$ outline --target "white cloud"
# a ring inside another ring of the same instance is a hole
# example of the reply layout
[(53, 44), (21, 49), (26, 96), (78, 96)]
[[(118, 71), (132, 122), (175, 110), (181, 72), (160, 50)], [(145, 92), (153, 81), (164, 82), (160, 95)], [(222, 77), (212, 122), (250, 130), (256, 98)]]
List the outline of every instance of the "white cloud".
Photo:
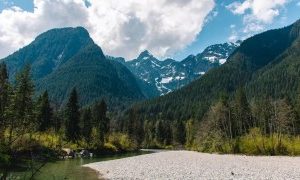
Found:
[(86, 6), (83, 0), (34, 0), (34, 12), (27, 12), (17, 7), (4, 10), (0, 13), (0, 57), (3, 57), (23, 46), (29, 43), (39, 34), (49, 29), (70, 26), (82, 26), (87, 28), (95, 42), (100, 45), (107, 54), (132, 58), (136, 56), (139, 52), (145, 49), (149, 50), (158, 56), (166, 56), (174, 53), (194, 41), (197, 35), (202, 29), (207, 15), (211, 12), (215, 5), (214, 0), (134, 0), (128, 0), (124, 1), (116, 0), (89, 0), (89, 7)]
[(237, 31), (236, 33), (236, 25), (235, 24), (231, 24), (230, 26), (231, 34), (228, 38), (228, 41), (231, 42), (235, 42), (240, 39), (239, 38)]
[(235, 42), (239, 40), (239, 37), (235, 34), (231, 34), (228, 39), (229, 42)]
[(233, 13), (239, 15), (243, 15), (243, 19), (245, 27), (244, 29), (244, 33), (258, 32), (263, 30), (266, 24), (271, 24), (276, 17), (280, 15), (280, 10), (291, 0), (245, 0), (241, 3), (242, 2), (236, 2), (232, 3), (226, 7)]

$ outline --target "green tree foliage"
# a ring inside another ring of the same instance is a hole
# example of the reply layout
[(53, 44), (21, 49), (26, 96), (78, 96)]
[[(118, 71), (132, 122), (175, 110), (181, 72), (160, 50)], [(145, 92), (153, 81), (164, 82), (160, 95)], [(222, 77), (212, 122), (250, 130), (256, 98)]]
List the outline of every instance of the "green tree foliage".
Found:
[(125, 125), (126, 126), (125, 129), (126, 133), (139, 145), (143, 142), (144, 136), (144, 125), (142, 119), (137, 117), (136, 114), (138, 113), (134, 110), (136, 109), (130, 109), (127, 121)]
[(49, 92), (45, 91), (42, 96), (40, 96), (37, 102), (37, 118), (38, 126), (39, 131), (45, 131), (54, 126), (54, 123), (52, 118), (53, 116), (53, 110), (50, 105), (48, 94), (48, 93)]
[(186, 140), (186, 138), (185, 125), (183, 121), (178, 120), (173, 123), (173, 139), (175, 143), (179, 143), (180, 145), (184, 145)]
[(272, 124), (273, 124), (273, 131), (277, 133), (281, 138), (282, 134), (291, 134), (295, 135), (296, 133), (295, 123), (296, 119), (296, 115), (294, 110), (293, 109), (293, 108), (287, 99), (280, 99), (282, 100), (275, 101), (274, 104), (274, 111), (273, 120), (274, 120)]
[(156, 122), (155, 129), (155, 138), (158, 143), (163, 144), (164, 142), (164, 132), (165, 134), (164, 130), (163, 121), (160, 120)]
[(271, 124), (273, 113), (273, 108), (272, 101), (269, 97), (265, 97), (260, 99), (254, 101), (254, 102), (251, 107), (251, 110), (254, 123), (254, 126), (260, 128), (264, 134), (269, 134), (271, 131)]
[(10, 100), (11, 101), (8, 108), (7, 108), (5, 113), (5, 117), (7, 124), (10, 129), (10, 136), (12, 136), (13, 131), (18, 131), (19, 134), (24, 134), (28, 131), (30, 131), (34, 130), (37, 126), (35, 119), (34, 107), (34, 103), (32, 98), (34, 94), (34, 86), (32, 80), (31, 82), (30, 70), (30, 66), (26, 66), (18, 75), (17, 73), (16, 82), (13, 88), (13, 92), (11, 93)]
[[(6, 91), (7, 95), (4, 109), (4, 121), (1, 126), (1, 130), (7, 130), (4, 136), (1, 137), (0, 150), (0, 165), (3, 172), (1, 179), (6, 179), (8, 173), (17, 163), (22, 162), (26, 159), (22, 156), (22, 153), (26, 154), (26, 151), (33, 152), (34, 142), (32, 138), (32, 134), (36, 131), (37, 124), (34, 109), (35, 109), (34, 104), (33, 98), (34, 90), (34, 86), (31, 80), (30, 70), (30, 66), (26, 66), (21, 72), (17, 74), (16, 80), (14, 86), (9, 85), (8, 81), (4, 83), (8, 87), (12, 87), (10, 91)], [(32, 153), (30, 158), (26, 158), (31, 165), (32, 168), (34, 159)], [(5, 79), (5, 69), (2, 65), (1, 78)], [(5, 102), (3, 101), (1, 104)]]
[(80, 117), (78, 101), (78, 97), (76, 89), (74, 88), (71, 93), (70, 96), (69, 100), (66, 107), (66, 116), (65, 131), (65, 135), (67, 139), (74, 142), (79, 139), (80, 135), (80, 126), (79, 128)]
[(1, 65), (0, 63), (0, 141), (4, 140), (3, 139), (3, 135), (5, 128), (5, 123), (4, 125), (5, 119), (4, 118), (5, 109), (8, 107), (9, 89), (8, 74), (6, 66), (3, 62)]
[(250, 108), (248, 102), (245, 92), (243, 88), (239, 88), (236, 93), (235, 98), (233, 110), (233, 120), (236, 131), (235, 135), (238, 136), (247, 132), (248, 129), (253, 126), (250, 112)]
[(82, 120), (81, 120), (83, 125), (82, 130), (82, 135), (85, 140), (89, 143), (91, 140), (92, 126), (93, 128), (92, 119), (92, 114), (90, 108), (88, 108), (84, 110), (82, 116)]
[(107, 116), (107, 105), (104, 100), (101, 100), (101, 102), (96, 103), (94, 107), (93, 114), (94, 122), (96, 126), (98, 129), (99, 136), (102, 147), (103, 146), (105, 142), (105, 138), (109, 132), (110, 128), (110, 120)]
[(144, 122), (143, 133), (143, 141), (142, 146), (148, 148), (161, 148), (169, 146), (173, 144), (173, 136), (172, 131), (171, 122), (162, 120), (157, 120), (159, 121), (146, 121)]
[(188, 120), (186, 123), (185, 127), (186, 131), (186, 147), (188, 148), (192, 148), (194, 144), (195, 137), (197, 129), (196, 124), (194, 120)]
[(156, 143), (155, 145), (156, 128), (153, 121), (147, 121), (147, 119), (144, 123), (144, 137), (143, 146), (147, 148), (150, 148), (155, 147)]

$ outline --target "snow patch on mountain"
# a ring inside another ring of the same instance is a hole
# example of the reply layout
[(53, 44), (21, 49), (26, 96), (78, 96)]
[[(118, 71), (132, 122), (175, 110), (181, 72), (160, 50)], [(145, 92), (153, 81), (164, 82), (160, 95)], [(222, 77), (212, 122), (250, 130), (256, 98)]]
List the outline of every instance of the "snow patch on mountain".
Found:
[(203, 52), (196, 55), (191, 55), (181, 61), (176, 61), (169, 58), (165, 60), (159, 60), (148, 51), (144, 51), (135, 59), (124, 63), (132, 73), (140, 79), (146, 82), (155, 86), (160, 93), (160, 95), (164, 95), (184, 86), (203, 75), (210, 69), (221, 65), (225, 63), (230, 54), (239, 46), (241, 42), (239, 41), (235, 43), (226, 43), (213, 45), (206, 48)]
[(173, 77), (165, 77), (167, 78), (162, 78), (161, 83), (165, 84), (170, 83), (173, 79)]

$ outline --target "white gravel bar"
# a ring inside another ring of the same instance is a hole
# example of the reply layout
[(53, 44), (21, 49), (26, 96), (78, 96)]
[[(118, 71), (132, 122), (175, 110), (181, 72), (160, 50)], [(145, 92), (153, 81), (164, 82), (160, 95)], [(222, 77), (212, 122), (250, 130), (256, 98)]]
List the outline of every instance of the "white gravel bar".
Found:
[(154, 179), (152, 180), (165, 179), (171, 180), (178, 179), (182, 180), (191, 179), (214, 179), (218, 180), (229, 179), (252, 179), (257, 180), (264, 179), (291, 179), (300, 180), (300, 157), (287, 157), (279, 156), (275, 157), (267, 156), (254, 156), (232, 155), (225, 155), (209, 154), (187, 151), (169, 151), (165, 152), (161, 152), (114, 160), (88, 164), (83, 166), (91, 168), (99, 172), (99, 178), (106, 179)]

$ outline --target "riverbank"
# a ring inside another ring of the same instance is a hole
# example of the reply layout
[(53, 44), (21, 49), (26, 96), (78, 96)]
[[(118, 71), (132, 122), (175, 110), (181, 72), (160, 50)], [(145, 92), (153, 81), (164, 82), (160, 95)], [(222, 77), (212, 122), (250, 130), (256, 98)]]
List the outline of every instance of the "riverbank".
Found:
[(84, 165), (84, 167), (88, 167), (98, 171), (101, 177), (98, 178), (111, 179), (300, 179), (300, 157), (268, 156), (254, 156), (232, 155), (225, 155), (209, 154), (187, 151), (168, 151), (166, 152), (160, 152), (110, 161), (98, 162)]

